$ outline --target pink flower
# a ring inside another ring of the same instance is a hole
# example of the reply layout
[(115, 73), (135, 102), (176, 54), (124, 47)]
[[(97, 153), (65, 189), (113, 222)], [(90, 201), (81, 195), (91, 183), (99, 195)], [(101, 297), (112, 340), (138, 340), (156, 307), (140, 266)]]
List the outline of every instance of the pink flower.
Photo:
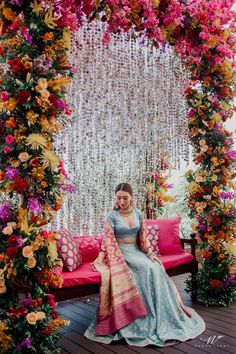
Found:
[(11, 147), (5, 146), (4, 149), (4, 153), (6, 154), (11, 152)]
[(9, 94), (7, 91), (3, 91), (1, 92), (0, 93), (0, 98), (2, 102), (6, 102), (8, 99), (10, 95)]
[(5, 139), (5, 142), (10, 145), (14, 143), (14, 137), (12, 135), (8, 135)]

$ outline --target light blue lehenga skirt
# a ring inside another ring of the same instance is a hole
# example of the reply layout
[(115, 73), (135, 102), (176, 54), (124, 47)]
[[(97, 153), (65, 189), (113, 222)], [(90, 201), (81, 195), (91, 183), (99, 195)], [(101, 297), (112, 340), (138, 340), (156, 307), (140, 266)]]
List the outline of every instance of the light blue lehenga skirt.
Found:
[(124, 338), (129, 345), (144, 347), (142, 346), (153, 345), (162, 347), (174, 344), (179, 341), (184, 341), (195, 338), (205, 330), (205, 324), (203, 320), (193, 309), (186, 307), (186, 309), (192, 314), (192, 318), (188, 317), (180, 307), (173, 288), (172, 282), (166, 273), (164, 268), (157, 262), (153, 262), (142, 252), (138, 248), (136, 244), (119, 244), (125, 259), (134, 278), (139, 291), (147, 310), (148, 314), (144, 317), (139, 318), (112, 334), (103, 336), (96, 335), (95, 328), (97, 315), (91, 322), (84, 335), (91, 340), (107, 344)]

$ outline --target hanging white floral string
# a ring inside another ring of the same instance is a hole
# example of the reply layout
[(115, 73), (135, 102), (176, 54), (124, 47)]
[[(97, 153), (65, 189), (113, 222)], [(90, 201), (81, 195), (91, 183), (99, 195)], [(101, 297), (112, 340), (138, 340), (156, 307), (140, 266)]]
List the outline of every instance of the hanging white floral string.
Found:
[(136, 194), (145, 173), (152, 171), (156, 163), (157, 147), (166, 153), (174, 166), (178, 167), (182, 159), (188, 160), (189, 150), (187, 119), (187, 107), (182, 93), (188, 77), (180, 62), (174, 55), (171, 48), (167, 47), (158, 49), (149, 47), (141, 41), (135, 41), (124, 35), (113, 35), (109, 46), (103, 45), (101, 39), (104, 33), (103, 24), (99, 23), (85, 24), (77, 33), (73, 39), (73, 46), (71, 50), (71, 61), (79, 70), (69, 90), (69, 99), (74, 109), (72, 125), (58, 137), (56, 143), (57, 149), (65, 162), (72, 180), (76, 186), (76, 191), (65, 203), (53, 226), (58, 227), (62, 225), (77, 234), (92, 234), (101, 232), (105, 213), (112, 208), (115, 185), (123, 181), (131, 182)]

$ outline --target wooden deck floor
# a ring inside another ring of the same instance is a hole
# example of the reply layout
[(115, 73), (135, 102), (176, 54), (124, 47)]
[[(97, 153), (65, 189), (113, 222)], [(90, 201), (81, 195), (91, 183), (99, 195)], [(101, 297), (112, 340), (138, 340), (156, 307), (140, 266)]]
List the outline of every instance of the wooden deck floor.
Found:
[[(115, 354), (154, 354), (158, 353), (169, 354), (203, 354), (207, 353), (220, 354), (228, 354), (226, 353), (236, 354), (236, 303), (228, 308), (215, 307), (207, 308), (198, 304), (193, 304), (188, 294), (184, 293), (184, 282), (186, 275), (179, 275), (181, 276), (172, 277), (181, 295), (186, 306), (193, 307), (206, 322), (206, 331), (197, 338), (192, 340), (169, 347), (163, 348), (152, 346), (142, 348), (129, 346), (125, 343), (113, 343), (109, 345), (105, 345), (95, 342), (87, 340), (83, 334), (89, 324), (96, 310), (98, 301), (98, 296), (92, 296), (85, 299), (78, 299), (59, 303), (57, 310), (65, 319), (71, 319), (71, 326), (61, 329), (62, 337), (60, 341), (61, 354)], [(209, 342), (213, 340), (213, 344)]]

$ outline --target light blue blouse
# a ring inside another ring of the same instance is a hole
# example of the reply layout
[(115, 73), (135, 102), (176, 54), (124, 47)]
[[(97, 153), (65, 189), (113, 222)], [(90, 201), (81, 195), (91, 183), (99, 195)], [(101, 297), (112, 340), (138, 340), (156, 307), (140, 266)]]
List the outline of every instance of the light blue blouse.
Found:
[(117, 238), (136, 237), (137, 237), (138, 233), (139, 232), (142, 218), (142, 212), (139, 208), (135, 208), (133, 209), (134, 217), (134, 226), (130, 228), (122, 217), (118, 210), (112, 210), (108, 215), (108, 220), (112, 228), (114, 233)]

